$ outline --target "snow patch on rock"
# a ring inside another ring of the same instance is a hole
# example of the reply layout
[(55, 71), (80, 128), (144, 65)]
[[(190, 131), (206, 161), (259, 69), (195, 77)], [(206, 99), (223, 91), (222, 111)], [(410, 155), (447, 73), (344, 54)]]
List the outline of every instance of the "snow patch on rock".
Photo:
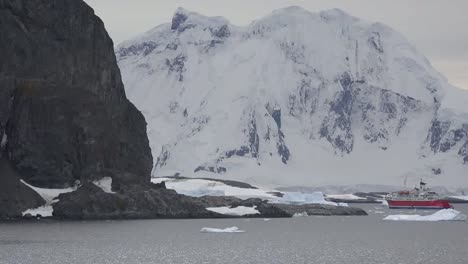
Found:
[(274, 201), (278, 203), (291, 204), (298, 204), (296, 205), (305, 204), (321, 204), (337, 206), (348, 206), (348, 204), (344, 203), (338, 203), (327, 201), (326, 201), (324, 196), (322, 192), (307, 193), (297, 192), (285, 192), (283, 197), (276, 201)]
[(2, 136), (0, 143), (0, 150), (3, 150), (6, 145), (8, 141), (8, 137), (6, 133), (5, 132)]
[(28, 214), (28, 213), (34, 216), (38, 214), (42, 215), (43, 217), (47, 217), (52, 216), (53, 211), (52, 204), (58, 201), (58, 200), (54, 199), (60, 195), (60, 194), (64, 193), (68, 193), (76, 190), (75, 186), (72, 188), (56, 189), (42, 188), (33, 186), (27, 183), (23, 180), (20, 180), (22, 184), (23, 184), (29, 187), (39, 194), (45, 201), (45, 205), (37, 208), (28, 209), (22, 213), (24, 217), (24, 215)]
[(46, 202), (49, 205), (57, 201), (53, 199), (61, 195), (59, 194), (72, 192), (76, 190), (76, 187), (67, 188), (59, 189), (53, 189), (36, 187), (31, 185), (27, 183), (23, 180), (20, 180), (21, 182), (29, 187), (39, 194)]
[(260, 214), (260, 213), (256, 208), (256, 206), (252, 207), (240, 206), (232, 208), (228, 207), (212, 207), (206, 208), (207, 210), (226, 215), (239, 216), (249, 215)]
[(112, 191), (112, 178), (110, 177), (105, 177), (97, 181), (93, 181), (93, 185), (94, 184), (105, 192), (108, 193), (116, 193)]
[(40, 215), (43, 217), (51, 217), (53, 213), (53, 207), (50, 205), (46, 205), (37, 208), (31, 209), (29, 209), (23, 212), (22, 213), (23, 216), (30, 214), (31, 216), (35, 216)]
[(240, 188), (227, 185), (221, 182), (201, 179), (186, 179), (164, 178), (151, 178), (152, 183), (159, 183), (163, 181), (165, 182), (166, 188), (175, 190), (177, 193), (182, 194), (189, 196), (199, 197), (207, 195), (212, 196), (232, 196), (237, 197), (243, 199), (252, 198), (273, 199), (277, 198), (265, 190), (259, 189), (254, 189)]

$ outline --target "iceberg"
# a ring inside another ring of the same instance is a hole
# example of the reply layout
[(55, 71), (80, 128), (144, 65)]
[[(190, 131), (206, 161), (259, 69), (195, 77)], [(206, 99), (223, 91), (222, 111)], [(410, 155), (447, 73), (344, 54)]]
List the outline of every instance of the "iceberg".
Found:
[(452, 209), (443, 209), (441, 210), (436, 212), (430, 215), (420, 216), (422, 215), (390, 215), (384, 218), (383, 220), (399, 221), (466, 221), (467, 217), (467, 216), (463, 214), (459, 211)]
[(231, 227), (223, 229), (214, 228), (204, 227), (200, 230), (200, 232), (205, 233), (243, 233), (246, 231), (242, 230), (238, 229), (240, 228), (233, 226), (235, 227)]
[(260, 213), (256, 208), (256, 206), (253, 207), (239, 206), (234, 208), (226, 207), (214, 207), (206, 208), (207, 210), (226, 215), (241, 216), (247, 215), (260, 214)]

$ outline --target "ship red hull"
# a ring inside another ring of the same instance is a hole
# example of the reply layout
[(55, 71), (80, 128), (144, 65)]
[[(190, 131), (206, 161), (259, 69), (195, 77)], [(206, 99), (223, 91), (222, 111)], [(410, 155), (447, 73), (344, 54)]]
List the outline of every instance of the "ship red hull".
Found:
[(452, 207), (448, 201), (442, 200), (388, 200), (387, 203), (388, 201), (389, 208), (400, 208), (419, 209), (441, 209), (452, 208)]

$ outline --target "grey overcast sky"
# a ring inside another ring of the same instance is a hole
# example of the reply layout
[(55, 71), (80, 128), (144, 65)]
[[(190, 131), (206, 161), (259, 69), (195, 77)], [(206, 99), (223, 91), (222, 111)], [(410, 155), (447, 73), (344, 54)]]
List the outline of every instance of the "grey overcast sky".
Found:
[(224, 16), (234, 24), (240, 26), (249, 24), (253, 20), (260, 18), (275, 9), (293, 5), (301, 6), (314, 12), (332, 8), (339, 8), (352, 15), (372, 21), (377, 21), (387, 24), (405, 35), (421, 52), (427, 56), (434, 66), (448, 78), (450, 83), (461, 88), (468, 89), (468, 0), (305, 0), (85, 0), (103, 20), (115, 44), (146, 31), (160, 24), (170, 22), (174, 12), (178, 6), (209, 16)]

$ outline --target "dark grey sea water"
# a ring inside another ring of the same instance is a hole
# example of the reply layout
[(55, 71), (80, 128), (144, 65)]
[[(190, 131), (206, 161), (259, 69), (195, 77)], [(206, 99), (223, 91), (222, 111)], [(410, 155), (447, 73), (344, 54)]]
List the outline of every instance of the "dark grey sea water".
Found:
[[(260, 219), (155, 220), (118, 221), (48, 222), (12, 223), (0, 223), (0, 263), (63, 264), (68, 263), (94, 264), (193, 263), (231, 263), (235, 264), (248, 263), (344, 263), (348, 264), (381, 263), (397, 264), (401, 263), (468, 264), (468, 224), (464, 222), (392, 222), (380, 220), (390, 212), (378, 205), (359, 205), (369, 211), (371, 216), (342, 217), (338, 216), (324, 217), (304, 217), (288, 219), (274, 219), (267, 221)], [(236, 225), (246, 233), (199, 233), (202, 227), (226, 228)], [(468, 205), (455, 205), (456, 209), (468, 213)], [(412, 210), (396, 211), (390, 213), (416, 213)], [(416, 211), (420, 214), (430, 214), (430, 211)]]

